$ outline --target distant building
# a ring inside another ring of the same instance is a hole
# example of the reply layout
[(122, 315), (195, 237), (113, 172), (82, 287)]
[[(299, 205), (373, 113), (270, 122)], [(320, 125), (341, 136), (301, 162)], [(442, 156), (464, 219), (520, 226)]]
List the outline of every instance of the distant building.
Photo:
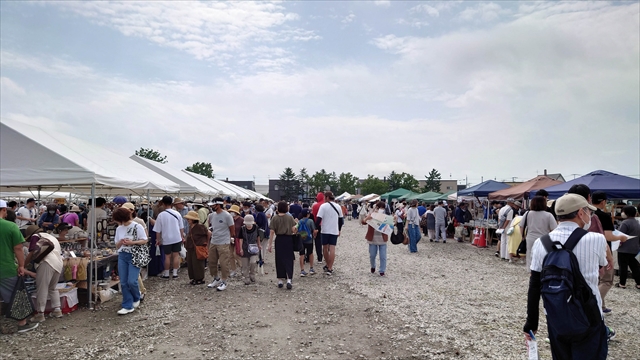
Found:
[(262, 194), (266, 196), (268, 196), (269, 192), (269, 187), (268, 183), (267, 185), (256, 184), (255, 186), (255, 190), (254, 191), (260, 194)]
[(233, 184), (242, 188), (253, 191), (257, 191), (255, 189), (255, 185), (254, 181), (229, 181), (228, 178), (226, 180), (222, 180), (228, 183)]

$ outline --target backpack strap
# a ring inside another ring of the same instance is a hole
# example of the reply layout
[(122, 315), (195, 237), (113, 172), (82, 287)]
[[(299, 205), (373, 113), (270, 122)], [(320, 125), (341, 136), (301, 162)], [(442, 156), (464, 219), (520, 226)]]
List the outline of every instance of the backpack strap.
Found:
[[(562, 247), (567, 250), (572, 251), (574, 247), (575, 247), (582, 237), (589, 232), (581, 228), (576, 228), (569, 237)], [(553, 242), (548, 234), (540, 238), (540, 240), (547, 252), (550, 253), (558, 249), (555, 245), (559, 242)]]
[(549, 235), (548, 234), (543, 236), (540, 239), (541, 242), (548, 254), (556, 250), (557, 248), (554, 244)]
[(582, 237), (588, 233), (589, 232), (579, 227), (575, 229), (567, 240), (564, 245), (564, 248), (570, 251), (574, 250), (573, 249), (581, 239)]

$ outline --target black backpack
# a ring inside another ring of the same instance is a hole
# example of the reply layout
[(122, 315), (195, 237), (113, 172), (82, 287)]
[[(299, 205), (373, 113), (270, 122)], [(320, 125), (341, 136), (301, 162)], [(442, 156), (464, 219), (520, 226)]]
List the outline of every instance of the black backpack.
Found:
[(602, 320), (596, 298), (580, 271), (578, 260), (572, 251), (587, 231), (581, 228), (576, 228), (563, 246), (560, 242), (553, 242), (548, 234), (540, 238), (542, 244), (548, 253), (544, 259), (541, 275), (541, 293), (549, 327), (560, 337), (567, 340), (580, 340), (590, 328)]

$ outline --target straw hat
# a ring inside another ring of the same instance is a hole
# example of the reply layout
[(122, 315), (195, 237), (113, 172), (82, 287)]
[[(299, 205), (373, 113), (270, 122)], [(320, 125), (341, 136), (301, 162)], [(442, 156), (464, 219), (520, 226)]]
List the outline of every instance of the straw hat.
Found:
[(81, 210), (79, 206), (75, 205), (74, 204), (71, 208), (70, 212), (81, 212)]
[(122, 207), (133, 211), (134, 209), (135, 211), (135, 207), (131, 202), (127, 202), (123, 204)]
[(141, 201), (141, 205), (147, 205), (149, 204), (148, 200), (145, 199)]
[(180, 203), (184, 204), (184, 200), (179, 197), (176, 197), (173, 202), (174, 206), (176, 204), (182, 204)]
[(232, 205), (228, 211), (229, 212), (234, 212), (239, 215), (240, 215), (240, 209), (238, 205)]
[(199, 217), (197, 212), (195, 211), (190, 211), (185, 215), (183, 216), (184, 218), (192, 220), (199, 220)]

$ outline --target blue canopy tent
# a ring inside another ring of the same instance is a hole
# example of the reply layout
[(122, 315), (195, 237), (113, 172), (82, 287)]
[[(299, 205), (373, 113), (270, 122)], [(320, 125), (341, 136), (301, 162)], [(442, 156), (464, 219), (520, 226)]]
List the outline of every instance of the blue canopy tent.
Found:
[[(558, 185), (544, 188), (549, 194), (549, 199), (556, 199), (567, 193), (571, 186), (578, 184), (586, 184), (592, 191), (604, 191), (607, 195), (609, 199), (640, 199), (640, 179), (636, 179), (602, 170), (597, 170), (578, 178)], [(535, 195), (533, 192), (529, 195), (532, 197)]]
[(492, 180), (488, 180), (481, 183), (466, 189), (458, 191), (457, 196), (460, 197), (464, 196), (481, 197), (487, 197), (489, 193), (490, 193), (511, 187), (507, 184), (503, 183)]

